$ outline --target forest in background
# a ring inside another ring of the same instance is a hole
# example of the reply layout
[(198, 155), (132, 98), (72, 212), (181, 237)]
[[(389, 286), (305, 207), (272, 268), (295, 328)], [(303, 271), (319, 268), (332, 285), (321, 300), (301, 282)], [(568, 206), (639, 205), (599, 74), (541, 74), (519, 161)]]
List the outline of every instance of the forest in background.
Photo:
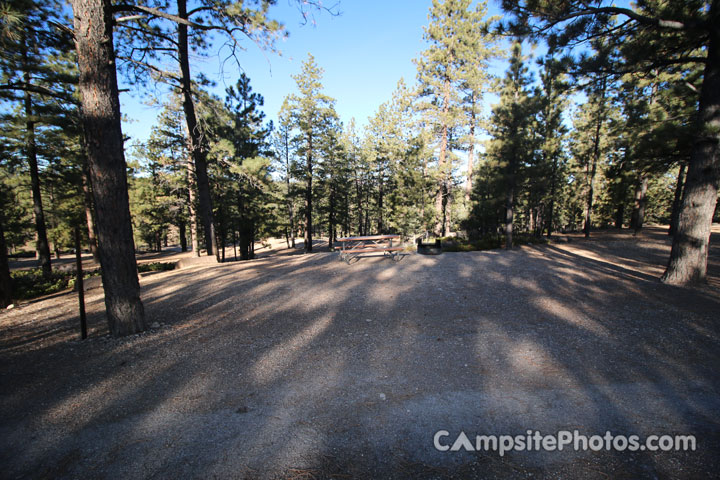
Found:
[[(111, 331), (120, 334), (144, 329), (134, 256), (135, 248), (158, 250), (170, 242), (229, 261), (228, 245), (243, 259), (253, 258), (255, 243), (272, 236), (285, 238), (290, 248), (302, 237), (305, 251), (312, 252), (312, 239), (352, 235), (396, 233), (406, 236), (457, 236), (467, 249), (494, 248), (538, 241), (557, 232), (629, 227), (639, 231), (646, 222), (669, 224), (674, 243), (667, 282), (684, 284), (704, 279), (710, 223), (716, 217), (719, 114), (718, 113), (718, 1), (643, 1), (631, 9), (605, 6), (604, 2), (503, 2), (506, 19), (488, 18), (486, 4), (463, 0), (433, 0), (424, 34), (426, 48), (415, 61), (418, 76), (410, 83), (400, 78), (394, 93), (359, 130), (352, 119), (340, 119), (334, 108), (336, 100), (323, 92), (323, 67), (309, 54), (295, 78), (298, 91), (285, 99), (276, 124), (266, 121), (262, 97), (245, 74), (221, 98), (209, 92), (210, 81), (194, 73), (191, 57), (211, 50), (212, 40), (221, 37), (232, 47), (248, 39), (271, 50), (286, 29), (268, 16), (272, 1), (137, 5), (95, 0), (73, 0), (74, 21), (64, 17), (62, 3), (16, 0), (4, 3), (0, 15), (2, 50), (0, 92), (4, 107), (0, 123), (3, 291), (8, 292), (7, 252), (16, 253), (34, 239), (43, 275), (51, 275), (53, 254), (73, 249), (75, 228), (102, 265)], [(150, 97), (150, 86), (162, 82), (172, 94), (155, 99), (162, 111), (147, 143), (130, 145), (120, 134), (117, 73)], [(94, 15), (113, 20), (81, 39), (77, 30)], [(508, 67), (499, 78), (490, 74), (490, 61), (506, 58)], [(300, 1), (303, 16), (322, 10), (322, 5)], [(542, 54), (532, 57), (531, 41), (542, 42)]]

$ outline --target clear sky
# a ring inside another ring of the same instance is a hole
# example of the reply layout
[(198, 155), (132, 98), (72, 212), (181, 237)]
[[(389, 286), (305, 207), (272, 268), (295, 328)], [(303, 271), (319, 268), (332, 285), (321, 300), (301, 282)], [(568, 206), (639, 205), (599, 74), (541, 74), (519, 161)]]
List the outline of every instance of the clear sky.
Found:
[[(313, 54), (319, 66), (325, 70), (323, 81), (325, 93), (337, 99), (336, 109), (344, 123), (354, 117), (359, 125), (364, 125), (380, 104), (388, 100), (401, 76), (409, 84), (414, 84), (416, 68), (412, 61), (425, 47), (423, 40), (423, 28), (427, 23), (431, 0), (341, 0), (335, 9), (342, 13), (336, 17), (326, 13), (315, 13), (315, 26), (309, 22), (303, 25), (295, 0), (279, 0), (277, 5), (271, 8), (271, 17), (285, 24), (291, 35), (286, 41), (278, 43), (282, 56), (262, 51), (248, 41), (246, 51), (241, 53), (240, 60), (243, 70), (250, 78), (253, 89), (265, 97), (264, 110), (268, 119), (275, 119), (284, 98), (295, 91), (295, 83), (291, 76), (299, 73), (301, 64), (309, 53)], [(131, 87), (133, 93), (122, 93), (122, 114), (132, 121), (123, 123), (124, 134), (141, 141), (146, 139), (155, 120), (158, 109), (141, 104), (148, 94)], [(234, 61), (227, 62), (221, 75), (219, 56), (214, 55), (208, 58), (196, 58), (192, 60), (195, 74), (201, 72), (218, 84), (214, 92), (224, 98), (225, 86), (234, 85), (239, 75), (239, 69)], [(491, 0), (488, 5), (489, 14), (499, 14), (499, 7)], [(325, 5), (332, 5), (332, 0), (326, 0)]]

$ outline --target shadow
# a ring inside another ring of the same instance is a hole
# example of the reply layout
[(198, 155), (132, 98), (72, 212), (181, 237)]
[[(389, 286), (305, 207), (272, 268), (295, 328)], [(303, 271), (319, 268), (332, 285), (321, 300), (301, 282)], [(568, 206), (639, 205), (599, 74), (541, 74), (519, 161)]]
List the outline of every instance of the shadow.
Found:
[[(670, 246), (651, 238), (626, 245), (614, 240), (530, 247), (512, 251), (445, 253), (439, 256), (409, 255), (401, 263), (370, 256), (347, 267), (334, 253), (292, 254), (159, 273), (140, 279), (148, 321), (160, 324), (149, 332), (120, 339), (104, 337), (102, 296), (92, 293), (88, 298), (92, 339), (78, 342), (67, 333), (74, 323), (73, 296), (59, 296), (1, 315), (0, 374), (3, 408), (0, 414), (0, 460), (8, 477), (348, 478), (625, 477), (702, 477), (720, 467), (716, 452), (720, 444), (720, 327), (717, 320), (720, 292), (711, 288), (693, 290), (663, 285), (656, 281)], [(699, 439), (696, 452), (512, 451), (501, 457), (495, 452), (439, 452), (433, 448), (433, 434), (446, 429), (452, 439), (464, 430), (469, 436), (495, 434), (523, 435), (529, 429), (547, 433), (577, 429), (583, 434), (693, 434)], [(717, 280), (717, 245), (712, 244), (711, 281)]]

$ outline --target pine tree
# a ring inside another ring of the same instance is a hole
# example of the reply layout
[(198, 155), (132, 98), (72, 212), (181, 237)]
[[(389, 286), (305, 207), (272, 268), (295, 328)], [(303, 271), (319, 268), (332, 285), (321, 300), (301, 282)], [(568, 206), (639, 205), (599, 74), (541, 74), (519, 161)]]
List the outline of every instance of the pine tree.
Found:
[(337, 117), (334, 108), (334, 99), (322, 93), (322, 78), (323, 70), (317, 65), (313, 56), (309, 54), (307, 60), (303, 63), (301, 73), (293, 77), (297, 84), (299, 94), (289, 96), (287, 100), (291, 116), (293, 128), (297, 134), (292, 138), (297, 157), (301, 157), (304, 164), (302, 168), (302, 178), (305, 183), (303, 194), (305, 203), (304, 208), (305, 223), (304, 228), (304, 248), (306, 253), (312, 252), (313, 221), (313, 198), (314, 194), (313, 181), (315, 176), (314, 169), (321, 158), (319, 143), (330, 127), (336, 123)]
[(563, 180), (565, 176), (566, 155), (564, 142), (567, 134), (567, 129), (563, 123), (563, 117), (568, 105), (567, 94), (568, 86), (559, 61), (549, 55), (540, 62), (542, 69), (540, 75), (541, 84), (538, 99), (540, 103), (538, 111), (538, 133), (540, 144), (540, 164), (534, 176), (543, 182), (541, 195), (545, 221), (544, 226), (549, 238), (552, 234), (556, 215), (555, 208)]
[(720, 179), (720, 157), (717, 153), (720, 142), (720, 41), (720, 2), (699, 0), (680, 2), (668, 2), (661, 0), (647, 0), (631, 8), (608, 5), (588, 5), (585, 1), (573, 0), (559, 4), (550, 1), (516, 2), (503, 1), (503, 9), (515, 14), (515, 20), (505, 27), (547, 38), (550, 45), (568, 49), (599, 39), (610, 42), (623, 50), (624, 61), (610, 70), (619, 73), (664, 71), (673, 70), (679, 65), (701, 65), (703, 73), (694, 131), (696, 136), (688, 164), (688, 170), (668, 267), (662, 278), (664, 282), (672, 284), (687, 284), (705, 281), (710, 230)]
[(298, 209), (296, 204), (297, 190), (293, 176), (293, 172), (296, 161), (292, 154), (291, 147), (291, 122), (289, 108), (286, 101), (284, 102), (278, 115), (278, 125), (274, 133), (272, 141), (277, 167), (276, 170), (280, 173), (282, 184), (281, 191), (286, 211), (286, 221), (281, 223), (285, 224), (284, 232), (288, 248), (295, 248), (295, 241), (297, 228), (296, 221), (296, 213)]
[(44, 275), (49, 275), (51, 271), (50, 246), (48, 241), (46, 215), (42, 197), (41, 172), (37, 141), (38, 130), (50, 124), (58, 125), (70, 121), (62, 114), (63, 108), (57, 105), (58, 101), (73, 105), (72, 95), (74, 78), (73, 55), (67, 53), (70, 42), (65, 36), (58, 36), (54, 30), (53, 23), (65, 20), (57, 12), (61, 11), (59, 4), (52, 2), (39, 2), (32, 0), (11, 0), (5, 7), (4, 15), (15, 19), (4, 23), (4, 30), (0, 38), (0, 98), (21, 107), (12, 115), (12, 120), (23, 125), (23, 152), (30, 175), (38, 258)]
[(72, 0), (76, 48), (80, 77), (78, 89), (81, 100), (81, 113), (93, 186), (106, 308), (110, 330), (115, 337), (146, 330), (144, 307), (141, 302), (129, 207), (125, 160), (122, 135), (114, 51), (111, 6), (109, 0)]
[[(491, 52), (485, 45), (487, 38), (483, 33), (482, 17), (485, 13), (485, 3), (481, 2), (471, 11), (471, 0), (434, 0), (429, 15), (430, 23), (424, 30), (424, 38), (430, 45), (415, 62), (417, 66), (419, 87), (417, 108), (423, 113), (426, 122), (433, 130), (438, 142), (437, 173), (437, 183), (435, 197), (435, 207), (437, 219), (434, 229), (437, 235), (445, 235), (450, 227), (450, 212), (447, 206), (451, 195), (451, 179), (455, 166), (456, 156), (453, 152), (460, 148), (464, 137), (463, 129), (468, 122), (472, 131), (468, 143), (473, 146), (475, 122), (477, 118), (477, 103), (486, 82), (485, 65)], [(469, 121), (465, 118), (465, 103), (469, 103)]]
[(492, 139), (487, 152), (504, 180), (505, 188), (505, 214), (504, 218), (505, 248), (513, 248), (513, 225), (518, 189), (523, 183), (526, 166), (533, 163), (534, 159), (536, 139), (533, 132), (534, 118), (537, 108), (537, 100), (530, 95), (531, 79), (524, 61), (521, 42), (516, 41), (513, 45), (508, 69), (501, 85), (499, 104), (494, 107), (490, 123), (490, 132)]

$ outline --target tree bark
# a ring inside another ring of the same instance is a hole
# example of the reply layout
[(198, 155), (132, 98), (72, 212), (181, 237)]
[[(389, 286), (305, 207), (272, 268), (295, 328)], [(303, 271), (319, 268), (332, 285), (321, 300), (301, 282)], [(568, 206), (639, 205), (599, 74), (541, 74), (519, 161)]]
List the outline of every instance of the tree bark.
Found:
[[(195, 106), (192, 96), (192, 86), (189, 62), (188, 33), (188, 26), (179, 22), (178, 27), (178, 60), (180, 64), (183, 104), (189, 141), (189, 147), (194, 162), (198, 193), (199, 212), (203, 226), (206, 245), (207, 255), (212, 255), (217, 249), (213, 216), (212, 200), (207, 170), (207, 152), (203, 140), (203, 135), (197, 121)], [(188, 19), (186, 0), (177, 0), (178, 18)]]
[(139, 332), (146, 329), (144, 310), (140, 297), (129, 204), (120, 110), (113, 43), (111, 4), (110, 0), (72, 0), (76, 48), (80, 75), (78, 88), (81, 100), (81, 115), (86, 138), (87, 154), (94, 193), (100, 255), (107, 316), (111, 335), (118, 336)]
[[(34, 127), (35, 126), (32, 97), (30, 91), (24, 91), (24, 100), (26, 135), (26, 155), (30, 171), (33, 208), (36, 229), (37, 241), (36, 246), (39, 262), (44, 276), (49, 276), (52, 270), (51, 263), (51, 258), (43, 207), (42, 203), (38, 164), (37, 159), (37, 152)], [(27, 84), (30, 84), (30, 73), (27, 64), (27, 45), (22, 52), (25, 65), (24, 79)]]
[(668, 232), (668, 235), (673, 236), (677, 230), (678, 219), (684, 185), (685, 171), (686, 167), (685, 163), (681, 163), (679, 169), (672, 207), (670, 225)]
[(712, 219), (717, 200), (718, 182), (720, 175), (720, 158), (718, 154), (718, 145), (720, 141), (720, 1), (716, 0), (712, 2), (708, 17), (710, 24), (708, 30), (710, 37), (698, 110), (696, 135), (689, 163), (685, 186), (678, 218), (677, 232), (673, 237), (672, 249), (667, 269), (662, 278), (663, 283), (682, 285), (704, 282), (706, 278), (708, 253)]

